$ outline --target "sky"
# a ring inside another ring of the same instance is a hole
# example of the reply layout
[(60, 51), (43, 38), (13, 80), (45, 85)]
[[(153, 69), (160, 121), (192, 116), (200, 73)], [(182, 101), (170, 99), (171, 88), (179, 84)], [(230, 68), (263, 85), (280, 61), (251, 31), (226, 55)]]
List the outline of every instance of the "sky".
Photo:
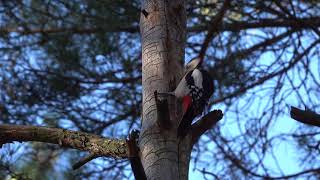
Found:
[[(277, 140), (273, 142), (273, 151), (275, 156), (273, 156), (268, 152), (264, 160), (264, 164), (274, 170), (271, 175), (274, 176), (288, 175), (296, 173), (303, 169), (303, 165), (300, 161), (299, 150), (295, 142), (291, 140)], [(281, 104), (285, 109), (286, 114), (279, 115), (276, 119), (274, 119), (270, 129), (268, 132), (268, 136), (270, 137), (282, 134), (291, 133), (295, 131), (300, 126), (306, 126), (308, 125), (303, 125), (296, 121), (290, 118), (290, 106), (300, 107), (300, 108), (304, 109), (303, 105), (298, 102), (297, 94), (293, 93), (288, 96), (285, 99)], [(225, 114), (223, 119), (217, 124), (224, 124), (220, 127), (224, 135), (234, 137), (239, 133), (239, 128), (238, 124), (234, 122), (236, 116), (231, 112), (230, 114)], [(245, 108), (245, 113), (254, 116), (259, 115), (260, 111), (269, 106), (267, 100), (255, 98), (249, 107), (249, 109)], [(257, 97), (259, 96), (267, 98), (268, 94), (264, 91), (260, 91), (261, 87), (267, 87), (274, 84), (274, 80), (269, 80), (260, 87), (253, 88), (247, 93), (255, 92)], [(190, 164), (189, 175), (191, 180), (196, 179), (203, 179), (203, 175), (198, 170), (194, 170), (194, 163), (192, 160)], [(316, 78), (319, 83), (320, 81), (320, 75), (318, 70), (320, 69), (317, 59), (313, 58), (310, 62), (311, 71), (318, 76)], [(303, 101), (307, 104), (316, 104), (320, 96), (319, 94), (310, 95), (315, 98), (313, 103), (307, 97), (303, 95), (307, 93), (302, 87), (299, 91), (302, 95)], [(276, 59), (270, 54), (267, 53), (258, 59), (261, 63), (268, 66)], [(287, 89), (292, 88), (287, 78), (283, 82), (283, 87), (279, 94), (279, 96), (283, 95)], [(239, 103), (236, 105), (244, 106), (248, 100), (248, 96), (245, 95), (239, 98)], [(292, 76), (293, 85), (301, 83), (299, 76)], [(310, 43), (310, 39), (305, 39), (301, 42), (306, 48)], [(213, 106), (213, 109), (225, 109), (224, 105), (218, 104)], [(205, 165), (197, 164), (199, 169), (206, 168), (207, 170), (211, 168)], [(284, 57), (292, 58), (292, 54), (288, 54)], [(214, 148), (212, 144), (208, 144), (209, 149)], [(259, 33), (259, 30), (254, 30), (253, 33)], [(296, 67), (293, 73), (298, 73)], [(260, 173), (264, 173), (263, 172), (260, 167)], [(250, 156), (255, 159), (254, 155)], [(213, 168), (211, 172), (215, 172)]]

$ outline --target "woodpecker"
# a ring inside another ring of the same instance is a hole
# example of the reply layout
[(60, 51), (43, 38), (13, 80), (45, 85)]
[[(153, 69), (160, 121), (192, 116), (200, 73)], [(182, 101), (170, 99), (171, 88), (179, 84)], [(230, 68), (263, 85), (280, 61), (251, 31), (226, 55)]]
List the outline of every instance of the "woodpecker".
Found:
[(177, 98), (182, 99), (183, 107), (183, 117), (179, 123), (178, 130), (178, 137), (183, 138), (185, 137), (187, 133), (191, 126), (193, 119), (200, 115), (201, 115), (213, 93), (214, 87), (213, 80), (207, 71), (201, 68), (202, 60), (199, 58), (193, 58), (185, 67), (185, 74), (174, 91), (165, 93), (159, 93), (162, 94), (172, 95)]

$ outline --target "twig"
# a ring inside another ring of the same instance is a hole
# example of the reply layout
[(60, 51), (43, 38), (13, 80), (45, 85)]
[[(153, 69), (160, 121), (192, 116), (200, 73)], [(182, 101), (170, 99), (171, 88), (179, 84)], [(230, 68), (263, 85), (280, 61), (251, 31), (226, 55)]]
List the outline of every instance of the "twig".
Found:
[(76, 163), (72, 166), (73, 170), (75, 170), (79, 168), (90, 161), (100, 156), (93, 154), (91, 154), (87, 156)]

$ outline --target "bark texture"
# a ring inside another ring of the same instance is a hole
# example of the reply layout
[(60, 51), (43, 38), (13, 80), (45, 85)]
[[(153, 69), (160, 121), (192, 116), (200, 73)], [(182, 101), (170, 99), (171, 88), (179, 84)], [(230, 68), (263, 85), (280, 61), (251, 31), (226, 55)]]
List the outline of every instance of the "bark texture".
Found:
[[(157, 120), (159, 115), (157, 115), (156, 102), (154, 96), (154, 91), (162, 92), (174, 90), (182, 75), (182, 70), (186, 37), (186, 23), (185, 2), (182, 0), (171, 1), (167, 0), (144, 0), (142, 3), (142, 10), (140, 22), (140, 28), (142, 39), (142, 70), (143, 100), (142, 126), (140, 138), (141, 159), (148, 179), (187, 179), (189, 160), (191, 149), (191, 136), (187, 136), (183, 142), (179, 142), (177, 138), (177, 124), (181, 116), (180, 103), (177, 103), (175, 99), (169, 98), (169, 111), (172, 128), (168, 129), (161, 129)], [(166, 122), (167, 120), (161, 121)]]

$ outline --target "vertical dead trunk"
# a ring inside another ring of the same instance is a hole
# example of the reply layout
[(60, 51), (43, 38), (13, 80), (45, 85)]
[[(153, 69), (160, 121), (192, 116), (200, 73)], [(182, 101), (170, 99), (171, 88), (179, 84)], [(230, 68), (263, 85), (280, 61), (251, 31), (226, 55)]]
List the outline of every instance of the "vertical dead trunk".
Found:
[(157, 120), (157, 113), (156, 104), (154, 96), (154, 91), (162, 92), (174, 90), (182, 74), (182, 70), (186, 37), (186, 23), (185, 2), (182, 0), (176, 0), (172, 1), (166, 0), (144, 0), (142, 3), (142, 10), (140, 24), (142, 43), (142, 67), (143, 103), (142, 126), (140, 137), (141, 159), (148, 179), (162, 179), (166, 180), (173, 179), (187, 179), (190, 153), (191, 149), (191, 137), (186, 137), (184, 142), (179, 142), (177, 138), (177, 124), (181, 116), (180, 103), (177, 103), (174, 98), (170, 98), (169, 103), (169, 110), (171, 125), (172, 128), (168, 130), (161, 129)]

